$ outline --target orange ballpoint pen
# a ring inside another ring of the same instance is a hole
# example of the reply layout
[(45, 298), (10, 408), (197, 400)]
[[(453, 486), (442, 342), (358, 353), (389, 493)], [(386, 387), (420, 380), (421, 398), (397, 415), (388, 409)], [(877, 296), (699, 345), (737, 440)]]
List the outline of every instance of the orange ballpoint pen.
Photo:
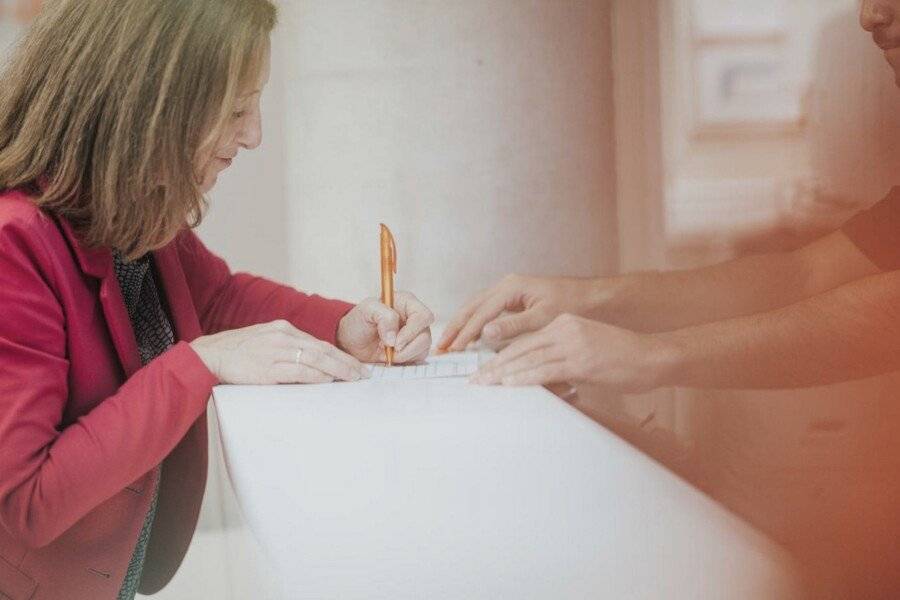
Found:
[[(393, 236), (386, 225), (380, 224), (380, 231), (381, 275), (381, 282), (382, 290), (381, 299), (382, 303), (390, 308), (394, 309), (394, 276), (397, 271), (397, 263), (396, 248)], [(391, 367), (393, 363), (394, 350), (393, 347), (385, 347), (386, 360), (386, 364)]]

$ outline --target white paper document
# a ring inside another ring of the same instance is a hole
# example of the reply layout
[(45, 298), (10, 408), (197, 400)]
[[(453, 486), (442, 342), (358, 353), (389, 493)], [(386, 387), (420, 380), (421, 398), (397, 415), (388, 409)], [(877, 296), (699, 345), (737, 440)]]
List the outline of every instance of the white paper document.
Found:
[(480, 363), (486, 361), (486, 355), (482, 352), (461, 352), (432, 357), (428, 358), (425, 364), (390, 367), (382, 365), (368, 365), (371, 380), (399, 380), (468, 377), (477, 371)]

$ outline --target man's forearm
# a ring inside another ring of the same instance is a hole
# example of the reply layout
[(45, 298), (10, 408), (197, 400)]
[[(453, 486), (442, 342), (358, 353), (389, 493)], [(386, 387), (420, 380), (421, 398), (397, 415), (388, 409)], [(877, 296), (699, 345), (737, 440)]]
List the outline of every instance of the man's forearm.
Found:
[(786, 306), (853, 280), (875, 274), (877, 270), (842, 233), (837, 232), (796, 251), (748, 257), (708, 267), (682, 271), (637, 273), (606, 280), (597, 280), (595, 287), (595, 310), (587, 316), (640, 332), (660, 332), (759, 313)]
[(705, 268), (682, 271), (637, 273), (621, 276), (613, 281), (607, 299), (603, 300), (592, 317), (636, 331), (649, 332), (667, 331), (688, 326), (756, 313), (793, 303), (803, 298), (804, 289), (800, 284), (804, 273), (790, 254), (774, 254), (740, 259)]
[(814, 386), (867, 377), (900, 369), (900, 271), (866, 278), (767, 313), (696, 326), (653, 336), (662, 350), (663, 359), (658, 362), (663, 371), (658, 377), (658, 384), (696, 387), (758, 389)]

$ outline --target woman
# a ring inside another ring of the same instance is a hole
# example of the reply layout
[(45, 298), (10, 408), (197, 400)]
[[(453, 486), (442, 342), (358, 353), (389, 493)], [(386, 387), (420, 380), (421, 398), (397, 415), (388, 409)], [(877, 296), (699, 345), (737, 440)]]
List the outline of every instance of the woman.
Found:
[(384, 346), (395, 346), (397, 362), (412, 362), (428, 354), (432, 313), (410, 294), (398, 294), (395, 311), (371, 299), (356, 306), (312, 296), (245, 274), (232, 275), (223, 261), (209, 252), (185, 224), (197, 224), (204, 206), (203, 196), (241, 150), (260, 145), (260, 96), (269, 72), (269, 36), (277, 15), (269, 0), (61, 0), (49, 5), (27, 35), (0, 83), (0, 277), (0, 596), (14, 600), (133, 598), (137, 589), (150, 594), (162, 588), (175, 572), (190, 541), (199, 509), (206, 476), (206, 409), (212, 386), (218, 383), (310, 383), (360, 379), (364, 362), (383, 360)]

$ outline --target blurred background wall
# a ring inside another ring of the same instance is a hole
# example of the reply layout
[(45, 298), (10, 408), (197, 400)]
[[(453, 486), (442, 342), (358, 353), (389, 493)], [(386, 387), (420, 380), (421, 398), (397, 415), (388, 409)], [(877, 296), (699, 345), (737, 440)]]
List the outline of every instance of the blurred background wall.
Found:
[(296, 284), (354, 300), (378, 293), (378, 222), (389, 224), (399, 245), (399, 286), (413, 290), (445, 320), (475, 292), (509, 272), (593, 274), (613, 272), (616, 262), (614, 143), (611, 76), (610, 7), (608, 2), (522, 2), (515, 0), (410, 3), (399, 1), (284, 3), (282, 15), (288, 77), (285, 93), (287, 121), (286, 172), (291, 275)]

